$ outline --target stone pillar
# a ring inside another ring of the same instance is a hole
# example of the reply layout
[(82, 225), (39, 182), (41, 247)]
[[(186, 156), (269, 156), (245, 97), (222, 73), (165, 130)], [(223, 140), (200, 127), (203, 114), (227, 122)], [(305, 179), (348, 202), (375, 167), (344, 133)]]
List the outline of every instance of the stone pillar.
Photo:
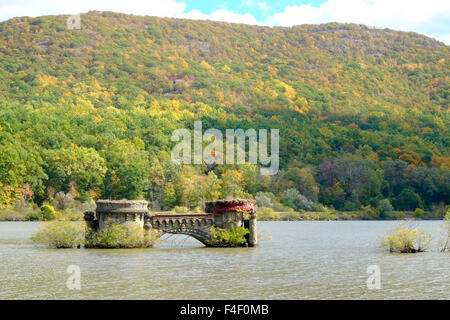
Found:
[[(227, 200), (209, 201), (205, 202), (205, 212), (214, 214), (214, 226), (225, 229), (231, 229), (232, 226), (237, 227), (243, 226), (248, 227), (250, 234), (246, 237), (248, 246), (253, 246), (257, 244), (256, 226), (257, 222), (255, 208), (254, 209), (255, 201), (253, 200), (247, 200), (236, 199), (232, 200)], [(249, 217), (244, 213), (250, 214), (250, 217)], [(240, 214), (241, 211), (245, 214)]]
[(98, 221), (95, 217), (95, 212), (85, 212), (84, 215), (84, 219), (88, 228), (94, 230), (98, 229)]
[(96, 215), (98, 222), (99, 228), (100, 230), (105, 227), (106, 223), (109, 221), (113, 223), (118, 223), (122, 224), (128, 222), (133, 222), (137, 223), (140, 227), (144, 228), (144, 221), (145, 215), (149, 213), (148, 208), (148, 202), (144, 200), (99, 200), (95, 202), (97, 206), (96, 211)]
[(152, 217), (150, 213), (148, 212), (144, 214), (144, 224), (143, 226), (145, 230), (148, 234), (151, 234), (153, 226), (152, 225)]
[(248, 241), (249, 246), (252, 247), (257, 245), (257, 217), (256, 212), (254, 209), (250, 212), (249, 227), (249, 232), (250, 230)]

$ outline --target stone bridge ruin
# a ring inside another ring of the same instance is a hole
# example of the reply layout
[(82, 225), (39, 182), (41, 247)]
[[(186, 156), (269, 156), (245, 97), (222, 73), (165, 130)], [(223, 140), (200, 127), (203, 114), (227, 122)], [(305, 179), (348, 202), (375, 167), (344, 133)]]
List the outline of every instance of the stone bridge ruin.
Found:
[(95, 212), (89, 212), (85, 213), (85, 219), (89, 228), (102, 230), (108, 221), (123, 224), (127, 222), (134, 222), (143, 228), (144, 232), (148, 232), (157, 231), (160, 236), (167, 233), (172, 234), (183, 234), (191, 236), (207, 246), (215, 246), (212, 240), (211, 228), (214, 227), (230, 230), (234, 227), (245, 227), (250, 231), (246, 236), (245, 246), (255, 246), (257, 243), (257, 232), (256, 228), (257, 220), (254, 206), (255, 200), (244, 200), (236, 199), (234, 200), (227, 200), (211, 201), (205, 202), (205, 213), (197, 214), (151, 214), (148, 209), (148, 202), (144, 200), (100, 200), (96, 201), (97, 208)]

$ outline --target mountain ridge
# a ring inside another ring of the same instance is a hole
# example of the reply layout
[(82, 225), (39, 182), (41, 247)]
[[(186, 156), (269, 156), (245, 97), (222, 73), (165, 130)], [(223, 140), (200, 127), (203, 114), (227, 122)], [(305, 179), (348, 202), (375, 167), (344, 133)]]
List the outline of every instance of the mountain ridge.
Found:
[[(173, 144), (170, 140), (171, 131), (181, 127), (192, 128), (194, 119), (202, 120), (205, 128), (280, 128), (280, 174), (267, 186), (261, 176), (255, 184), (260, 187), (242, 186), (241, 195), (255, 196), (256, 192), (275, 190), (278, 196), (292, 186), (328, 205), (343, 209), (345, 201), (327, 198), (337, 188), (343, 188), (338, 196), (358, 205), (375, 205), (378, 198), (389, 198), (395, 203), (403, 190), (410, 188), (423, 199), (428, 207), (446, 197), (448, 191), (449, 147), (449, 88), (450, 48), (436, 40), (414, 33), (371, 28), (353, 24), (306, 25), (291, 27), (265, 27), (219, 22), (128, 15), (110, 12), (90, 12), (81, 16), (81, 30), (71, 30), (65, 25), (69, 15), (13, 18), (0, 24), (0, 145), (10, 153), (0, 158), (0, 182), (18, 194), (25, 183), (32, 186), (35, 202), (45, 201), (49, 189), (69, 192), (73, 186), (82, 199), (99, 196), (120, 197), (143, 197), (143, 191), (153, 185), (149, 177), (131, 181), (122, 165), (131, 165), (135, 160), (142, 167), (133, 174), (148, 175), (150, 163), (165, 162)], [(350, 155), (370, 163), (366, 169), (376, 168), (383, 177), (374, 194), (356, 197), (354, 187), (330, 185), (323, 179), (321, 165), (334, 159), (348, 159)], [(402, 187), (394, 187), (394, 177), (388, 176), (390, 162), (409, 168), (411, 176), (424, 169), (427, 174), (439, 174), (441, 192), (430, 196), (419, 186), (412, 188), (409, 174)], [(183, 200), (180, 183), (168, 164), (161, 164), (166, 179), (158, 190), (158, 199), (162, 204), (172, 183), (174, 204)], [(81, 171), (64, 169), (60, 157), (71, 159), (83, 168), (85, 159), (97, 159), (98, 171), (89, 178), (81, 177)], [(310, 170), (316, 184), (313, 191), (304, 189), (292, 174), (293, 169)], [(228, 177), (224, 168), (215, 170), (218, 178)], [(197, 168), (199, 177), (204, 177), (205, 168)], [(128, 149), (134, 160), (118, 149)], [(137, 184), (127, 192), (126, 183)]]

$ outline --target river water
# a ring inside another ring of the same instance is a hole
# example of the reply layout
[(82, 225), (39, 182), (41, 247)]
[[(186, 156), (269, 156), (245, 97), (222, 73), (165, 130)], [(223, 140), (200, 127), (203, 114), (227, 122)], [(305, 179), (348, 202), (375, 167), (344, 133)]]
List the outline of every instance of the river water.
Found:
[[(262, 240), (256, 248), (206, 248), (194, 239), (184, 236), (165, 236), (165, 241), (154, 248), (144, 249), (50, 249), (33, 245), (29, 240), (30, 235), (37, 229), (38, 222), (0, 222), (0, 299), (450, 299), (450, 253), (437, 252), (442, 221), (417, 221), (417, 226), (432, 234), (434, 240), (428, 252), (413, 254), (391, 254), (379, 247), (380, 237), (400, 223), (395, 221), (299, 221), (295, 222), (258, 222), (258, 230), (271, 235), (271, 239)], [(81, 274), (81, 290), (69, 290), (66, 283), (71, 274), (66, 272), (69, 265), (79, 266)], [(380, 268), (381, 288), (369, 290), (366, 283), (369, 276), (367, 269), (371, 264)]]

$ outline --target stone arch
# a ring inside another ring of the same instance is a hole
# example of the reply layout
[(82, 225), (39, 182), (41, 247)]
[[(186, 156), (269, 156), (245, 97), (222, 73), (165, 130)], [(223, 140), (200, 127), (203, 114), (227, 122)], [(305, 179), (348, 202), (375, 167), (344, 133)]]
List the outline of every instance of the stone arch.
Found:
[(167, 233), (170, 234), (178, 234), (187, 235), (192, 237), (200, 242), (206, 246), (209, 246), (210, 235), (200, 229), (192, 228), (182, 228), (184, 229), (176, 228), (167, 228), (161, 232), (160, 236)]

